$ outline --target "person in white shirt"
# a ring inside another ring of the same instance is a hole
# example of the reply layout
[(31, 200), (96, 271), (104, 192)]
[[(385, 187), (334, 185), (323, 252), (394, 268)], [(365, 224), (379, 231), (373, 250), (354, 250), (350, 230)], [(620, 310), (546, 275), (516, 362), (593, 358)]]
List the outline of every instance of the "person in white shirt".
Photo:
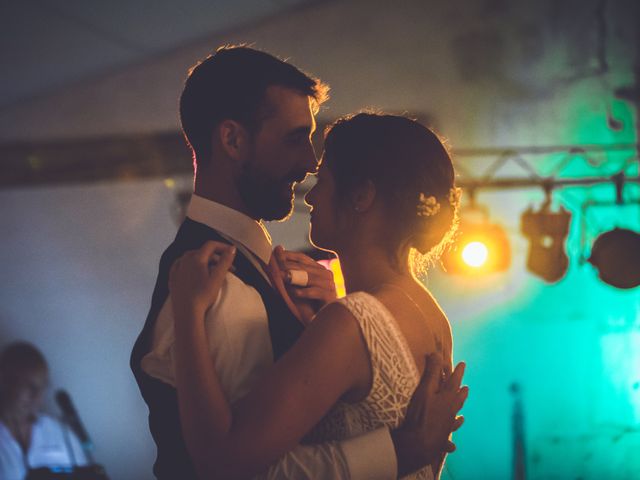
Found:
[(43, 467), (69, 469), (75, 466), (87, 465), (87, 459), (78, 439), (71, 430), (56, 419), (41, 412), (44, 396), (49, 383), (48, 368), (45, 358), (37, 348), (27, 342), (15, 342), (5, 347), (0, 354), (0, 480), (24, 480), (29, 470)]
[[(234, 261), (234, 274), (223, 287), (215, 306), (208, 311), (205, 322), (207, 334), (207, 358), (217, 372), (225, 396), (233, 403), (245, 396), (275, 361), (291, 348), (318, 307), (336, 298), (331, 273), (319, 267), (309, 279), (309, 298), (289, 298), (271, 251), (271, 241), (261, 221), (286, 218), (292, 211), (295, 184), (317, 170), (318, 164), (311, 141), (315, 126), (315, 114), (326, 97), (327, 87), (294, 67), (268, 54), (246, 47), (223, 47), (190, 70), (180, 102), (181, 122), (186, 139), (193, 152), (195, 170), (194, 193), (185, 219), (172, 243), (163, 255), (147, 321), (132, 351), (131, 366), (150, 412), (149, 425), (159, 451), (153, 472), (159, 479), (198, 478), (200, 452), (185, 444), (183, 433), (188, 430), (176, 391), (176, 350), (173, 309), (168, 294), (168, 275), (173, 261), (187, 251), (197, 249), (210, 240), (234, 245), (238, 252)], [(399, 429), (379, 428), (357, 437), (311, 445), (295, 445), (263, 474), (268, 478), (353, 479), (396, 478), (400, 473), (432, 462), (434, 419), (417, 414)], [(415, 412), (422, 412), (435, 396), (425, 388), (415, 404)], [(446, 426), (447, 434), (454, 428), (451, 420)], [(453, 446), (441, 444), (442, 451)]]

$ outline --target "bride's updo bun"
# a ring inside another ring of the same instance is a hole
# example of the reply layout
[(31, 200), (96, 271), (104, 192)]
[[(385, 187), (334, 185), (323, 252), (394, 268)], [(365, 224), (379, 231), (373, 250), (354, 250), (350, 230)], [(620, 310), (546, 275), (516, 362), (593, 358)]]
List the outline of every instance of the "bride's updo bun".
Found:
[(423, 256), (418, 263), (431, 262), (437, 259), (445, 248), (452, 240), (457, 226), (460, 189), (455, 186), (455, 173), (449, 153), (438, 136), (432, 131), (414, 120), (401, 116), (370, 113), (360, 113), (339, 119), (325, 131), (324, 161), (334, 177), (337, 195), (343, 199), (356, 187), (369, 180), (376, 186), (376, 199), (382, 201), (388, 212), (388, 228), (381, 241), (385, 243), (391, 255), (397, 255), (407, 245)]

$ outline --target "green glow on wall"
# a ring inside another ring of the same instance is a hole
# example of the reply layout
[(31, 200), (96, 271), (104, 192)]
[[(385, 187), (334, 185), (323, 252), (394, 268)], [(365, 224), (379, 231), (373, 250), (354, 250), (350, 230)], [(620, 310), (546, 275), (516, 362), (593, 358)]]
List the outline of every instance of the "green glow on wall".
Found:
[[(592, 265), (583, 263), (596, 236), (617, 226), (640, 231), (640, 206), (631, 201), (640, 198), (640, 185), (628, 185), (625, 189), (626, 206), (611, 205), (588, 209), (586, 245), (581, 246), (580, 213), (585, 201), (613, 202), (616, 193), (612, 184), (567, 188), (554, 192), (554, 204), (562, 204), (574, 214), (566, 246), (570, 261), (568, 274), (559, 283), (548, 285), (525, 270), (527, 242), (519, 233), (519, 216), (530, 204), (539, 205), (544, 195), (539, 191), (478, 192), (476, 201), (489, 207), (491, 218), (507, 226), (513, 257), (510, 271), (481, 278), (461, 278), (434, 271), (426, 282), (450, 317), (454, 334), (454, 359), (467, 361), (466, 383), (470, 386), (470, 396), (463, 412), (467, 421), (454, 437), (459, 450), (449, 457), (443, 478), (467, 479), (512, 479), (512, 397), (508, 388), (515, 381), (521, 386), (524, 409), (527, 476), (536, 479), (557, 479), (640, 478), (640, 378), (640, 287), (625, 292), (602, 283)], [(631, 104), (615, 99), (599, 79), (588, 79), (549, 101), (547, 122), (554, 122), (554, 111), (571, 122), (557, 124), (565, 145), (580, 145), (636, 143), (635, 114)], [(561, 171), (561, 177), (610, 176), (624, 169), (627, 176), (638, 176), (638, 160), (633, 152), (601, 152), (571, 159)], [(551, 172), (562, 160), (561, 155), (531, 160), (539, 172)], [(615, 130), (607, 123), (607, 107), (622, 127)], [(616, 79), (612, 74), (610, 82), (615, 85), (630, 83), (629, 77)], [(532, 134), (529, 145), (550, 144)]]

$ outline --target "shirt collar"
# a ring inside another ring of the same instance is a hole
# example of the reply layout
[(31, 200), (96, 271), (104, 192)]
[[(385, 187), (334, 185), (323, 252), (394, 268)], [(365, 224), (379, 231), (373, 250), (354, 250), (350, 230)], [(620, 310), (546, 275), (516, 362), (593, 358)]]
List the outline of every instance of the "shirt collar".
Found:
[(238, 211), (221, 204), (193, 194), (187, 212), (187, 217), (197, 222), (202, 223), (218, 231), (233, 240), (243, 245), (264, 262), (268, 264), (271, 256), (272, 248), (271, 238), (262, 222), (257, 221)]

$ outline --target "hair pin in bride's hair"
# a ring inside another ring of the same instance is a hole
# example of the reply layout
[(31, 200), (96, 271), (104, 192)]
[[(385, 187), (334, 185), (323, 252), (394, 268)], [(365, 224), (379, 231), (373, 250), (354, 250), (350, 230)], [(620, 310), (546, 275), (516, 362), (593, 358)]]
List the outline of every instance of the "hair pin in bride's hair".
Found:
[(417, 216), (432, 216), (438, 213), (441, 206), (439, 202), (437, 202), (436, 197), (432, 195), (427, 198), (422, 191), (419, 195), (419, 201), (417, 207)]

